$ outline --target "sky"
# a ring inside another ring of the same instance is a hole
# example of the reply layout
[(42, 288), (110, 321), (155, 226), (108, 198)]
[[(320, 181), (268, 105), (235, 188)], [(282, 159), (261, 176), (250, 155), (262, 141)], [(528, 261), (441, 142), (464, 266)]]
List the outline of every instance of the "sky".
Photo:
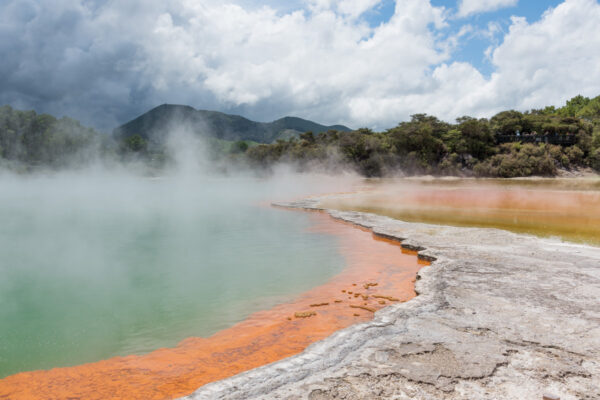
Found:
[(578, 93), (592, 98), (600, 94), (600, 0), (230, 0), (1, 0), (0, 9), (0, 102), (21, 109), (33, 109), (60, 117), (66, 115), (106, 132), (162, 103), (185, 104), (198, 108), (238, 114), (257, 121), (271, 121), (289, 114), (323, 123), (382, 129), (393, 127), (416, 113), (428, 113), (450, 122), (461, 116), (490, 117), (503, 109), (525, 110), (561, 104)]

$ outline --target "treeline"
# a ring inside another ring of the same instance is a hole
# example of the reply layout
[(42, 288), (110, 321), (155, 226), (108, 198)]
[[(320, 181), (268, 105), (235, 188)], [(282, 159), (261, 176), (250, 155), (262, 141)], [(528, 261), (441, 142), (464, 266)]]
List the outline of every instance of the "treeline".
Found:
[(147, 152), (145, 141), (135, 137), (120, 141), (83, 125), (78, 121), (68, 117), (57, 118), (48, 114), (39, 114), (32, 110), (24, 111), (18, 110), (6, 105), (0, 107), (0, 170), (4, 169), (19, 172), (29, 172), (39, 170), (57, 170), (89, 166), (92, 163), (126, 164), (131, 161), (142, 161), (146, 166), (159, 167), (164, 166), (164, 150), (156, 154)]
[[(402, 122), (393, 128), (380, 132), (364, 128), (348, 132), (333, 130), (318, 134), (306, 132), (297, 137), (268, 144), (245, 141), (230, 142), (214, 138), (206, 138), (210, 164), (221, 170), (249, 165), (254, 168), (267, 170), (279, 163), (291, 163), (301, 170), (325, 169), (333, 172), (350, 168), (366, 176), (373, 177), (402, 173), (408, 175), (427, 174), (493, 177), (544, 176), (555, 176), (559, 169), (590, 168), (600, 171), (600, 96), (591, 99), (577, 95), (561, 108), (548, 107), (527, 112), (509, 111), (501, 112), (489, 119), (461, 117), (454, 123), (448, 123), (426, 114), (414, 114), (410, 121)], [(168, 148), (151, 145), (139, 134), (116, 138), (83, 126), (78, 121), (65, 117), (58, 119), (46, 114), (16, 110), (4, 105), (0, 110), (0, 167), (27, 171), (42, 168), (58, 169), (84, 165), (96, 160), (126, 164), (131, 161), (141, 162), (153, 169), (164, 168), (171, 160)]]
[(90, 157), (98, 154), (103, 142), (106, 138), (94, 130), (83, 126), (76, 120), (65, 117), (59, 119), (47, 114), (38, 114), (34, 111), (23, 111), (15, 110), (8, 106), (1, 106), (0, 111), (0, 166), (18, 169), (25, 168), (29, 169), (37, 167), (63, 168), (76, 164), (88, 163)]
[[(488, 177), (555, 176), (559, 169), (567, 169), (591, 167), (600, 172), (600, 96), (593, 99), (577, 96), (558, 109), (551, 107), (526, 112), (510, 111), (501, 112), (489, 119), (462, 117), (452, 124), (440, 120), (433, 116), (422, 114), (413, 115), (411, 119), (383, 132), (375, 132), (369, 129), (361, 129), (350, 132), (329, 131), (315, 136), (309, 131), (298, 138), (250, 147), (245, 154), (251, 165), (265, 169), (278, 162), (293, 163), (301, 169), (309, 169), (316, 165), (331, 168), (350, 166), (365, 176), (383, 176), (400, 172), (408, 175), (423, 174), (475, 176)], [(501, 138), (511, 142), (500, 144)]]

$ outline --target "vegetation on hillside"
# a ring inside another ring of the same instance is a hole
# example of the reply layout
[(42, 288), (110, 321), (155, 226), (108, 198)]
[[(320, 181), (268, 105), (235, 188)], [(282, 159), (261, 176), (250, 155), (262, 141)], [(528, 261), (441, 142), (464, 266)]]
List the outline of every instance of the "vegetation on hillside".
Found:
[(134, 135), (138, 135), (147, 141), (149, 149), (164, 146), (170, 131), (182, 128), (186, 131), (203, 137), (229, 141), (237, 141), (242, 140), (263, 143), (270, 143), (278, 139), (288, 139), (306, 131), (311, 131), (318, 133), (333, 129), (344, 131), (351, 130), (343, 125), (326, 126), (310, 121), (294, 117), (285, 117), (269, 123), (252, 121), (244, 117), (213, 111), (197, 110), (189, 106), (167, 104), (163, 104), (122, 125), (114, 130), (114, 136), (120, 139), (126, 139)]
[(91, 157), (101, 154), (101, 147), (108, 147), (107, 138), (90, 128), (84, 127), (77, 121), (67, 117), (59, 119), (47, 114), (38, 114), (34, 111), (17, 111), (8, 106), (1, 106), (0, 111), (0, 166), (18, 168), (30, 168), (41, 167), (60, 168), (88, 162)]
[[(501, 112), (489, 119), (478, 119), (465, 116), (457, 119), (454, 125), (424, 114), (413, 115), (411, 119), (383, 132), (374, 132), (368, 128), (349, 132), (330, 131), (316, 135), (309, 132), (292, 139), (254, 147), (247, 151), (247, 157), (253, 166), (267, 168), (277, 162), (293, 163), (302, 169), (318, 165), (328, 168), (333, 165), (349, 165), (365, 176), (381, 176), (399, 172), (410, 175), (419, 174), (483, 176), (487, 177), (552, 176), (560, 169), (591, 167), (600, 171), (600, 95), (592, 100), (578, 95), (561, 108), (547, 107), (541, 110), (532, 110), (525, 113), (513, 110)], [(511, 142), (500, 144), (502, 138)], [(551, 144), (555, 142), (568, 144)]]
[[(47, 114), (38, 114), (34, 111), (24, 111), (16, 110), (9, 106), (1, 106), (0, 111), (0, 169), (9, 169), (23, 172), (41, 169), (61, 169), (85, 166), (93, 162), (106, 163), (120, 163), (141, 162), (154, 169), (163, 167), (170, 162), (169, 152), (165, 144), (158, 146), (150, 146), (148, 140), (138, 133), (128, 137), (118, 138), (103, 134), (82, 125), (76, 120), (66, 117), (59, 119)], [(209, 137), (204, 141), (213, 162), (225, 155), (233, 156), (243, 153), (249, 148), (259, 143), (247, 140), (230, 141)]]
[[(560, 108), (551, 107), (523, 112), (511, 110), (501, 112), (489, 119), (478, 119), (465, 116), (452, 123), (444, 122), (433, 116), (418, 114), (388, 130), (377, 132), (365, 128), (352, 131), (329, 129), (316, 134), (310, 131), (299, 134), (290, 134), (267, 144), (235, 136), (233, 140), (220, 139), (217, 134), (203, 135), (210, 160), (216, 167), (247, 166), (266, 170), (279, 163), (291, 163), (300, 170), (321, 169), (336, 171), (350, 168), (366, 176), (382, 176), (400, 173), (408, 175), (423, 174), (497, 177), (538, 176), (553, 176), (561, 169), (592, 168), (600, 172), (600, 96), (591, 99), (577, 95)], [(166, 140), (156, 141), (154, 136), (142, 130), (138, 132), (118, 130), (118, 134), (109, 137), (66, 117), (59, 119), (32, 111), (19, 111), (5, 106), (0, 108), (0, 167), (29, 170), (40, 167), (57, 169), (85, 164), (94, 159), (115, 162), (141, 161), (154, 168), (161, 168), (171, 162)], [(285, 118), (271, 124), (281, 133), (315, 123), (295, 118)], [(154, 126), (148, 118), (135, 120), (135, 126)]]

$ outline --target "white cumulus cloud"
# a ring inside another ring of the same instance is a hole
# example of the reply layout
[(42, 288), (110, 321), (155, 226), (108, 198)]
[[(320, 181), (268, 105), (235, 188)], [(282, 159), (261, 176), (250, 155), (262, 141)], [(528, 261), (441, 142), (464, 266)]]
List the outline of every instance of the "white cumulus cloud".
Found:
[(528, 24), (524, 18), (513, 18), (512, 24), (502, 44), (493, 51), (492, 60), (497, 69), (491, 80), (491, 92), (505, 104), (510, 103), (519, 108), (541, 107), (549, 103), (560, 104), (571, 97), (580, 94), (596, 97), (600, 92), (600, 26), (597, 22), (600, 18), (600, 4), (595, 0), (568, 0), (546, 13), (539, 22)]
[(516, 6), (519, 0), (460, 0), (458, 8), (458, 16), (463, 17), (470, 15), (475, 14), (494, 11), (503, 8), (509, 7)]
[(109, 1), (58, 0), (51, 4), (42, 0), (6, 0), (0, 4), (0, 51), (6, 56), (0, 66), (0, 102), (76, 118), (109, 129), (157, 105), (167, 102), (240, 114), (259, 120), (272, 120), (285, 115), (294, 115), (326, 123), (343, 123), (353, 127), (367, 126), (379, 129), (390, 127), (420, 111), (448, 120), (464, 115), (487, 116), (506, 108), (526, 109), (559, 103), (579, 93), (590, 96), (600, 95), (600, 4), (595, 0), (569, 0), (546, 12), (539, 21), (531, 23), (514, 16), (508, 31), (493, 30), (494, 41), (487, 51), (494, 72), (486, 77), (470, 63), (453, 60), (453, 53), (473, 28), (467, 24), (448, 35), (448, 10), (423, 0), (396, 0), (393, 17), (373, 27), (359, 16), (380, 3), (374, 0), (308, 0), (284, 10), (256, 1), (179, 0)]

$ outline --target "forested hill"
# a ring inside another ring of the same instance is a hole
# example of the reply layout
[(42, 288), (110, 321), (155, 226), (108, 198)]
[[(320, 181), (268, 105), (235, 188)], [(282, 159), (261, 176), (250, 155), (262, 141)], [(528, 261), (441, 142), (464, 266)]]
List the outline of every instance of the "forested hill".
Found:
[(164, 144), (167, 135), (174, 129), (182, 128), (204, 137), (210, 137), (230, 141), (238, 141), (242, 140), (263, 143), (270, 143), (280, 139), (289, 139), (307, 131), (318, 133), (325, 132), (329, 130), (350, 131), (347, 127), (341, 125), (327, 126), (310, 121), (295, 117), (285, 117), (269, 123), (255, 122), (241, 116), (206, 110), (197, 110), (190, 106), (163, 104), (128, 122), (114, 130), (115, 137), (119, 139), (126, 139), (138, 134), (143, 139), (151, 144), (160, 145)]
[(247, 168), (267, 169), (279, 163), (289, 163), (299, 170), (329, 170), (352, 169), (365, 176), (381, 176), (399, 174), (415, 175), (422, 174), (495, 177), (554, 176), (561, 170), (575, 170), (591, 167), (600, 173), (600, 96), (592, 99), (577, 95), (560, 108), (551, 107), (523, 112), (513, 110), (503, 111), (489, 118), (462, 117), (451, 123), (426, 114), (414, 114), (411, 119), (384, 131), (376, 132), (366, 128), (351, 131), (343, 126), (328, 127), (298, 118), (288, 117), (269, 123), (254, 122), (242, 117), (215, 112), (195, 110), (191, 107), (163, 105), (116, 129), (114, 135), (101, 134), (68, 117), (58, 119), (48, 114), (38, 114), (34, 111), (20, 111), (7, 106), (0, 107), (0, 168), (27, 171), (43, 168), (59, 169), (88, 164), (93, 160), (111, 163), (140, 162), (155, 171), (174, 161), (164, 140), (169, 131), (182, 127), (206, 137), (208, 153), (203, 155), (216, 169)]
[(64, 168), (87, 163), (111, 148), (112, 140), (91, 128), (83, 126), (79, 121), (66, 117), (58, 119), (48, 114), (37, 114), (34, 110), (24, 111), (16, 110), (6, 104), (0, 108), (0, 169), (10, 168), (8, 169), (26, 170), (34, 168)]
[(590, 167), (600, 172), (600, 96), (592, 99), (577, 95), (560, 108), (551, 107), (523, 112), (512, 110), (500, 112), (489, 119), (483, 118), (479, 119), (466, 116), (457, 119), (455, 123), (449, 123), (427, 114), (414, 114), (409, 121), (402, 122), (395, 127), (381, 132), (364, 129), (348, 132), (329, 131), (319, 134), (308, 132), (295, 139), (251, 147), (246, 152), (246, 157), (254, 165), (264, 167), (281, 162), (288, 162), (307, 169), (319, 165), (328, 168), (349, 165), (364, 176), (382, 176), (399, 173), (411, 175), (423, 174), (495, 177), (544, 176), (554, 176), (561, 170), (571, 170)]

